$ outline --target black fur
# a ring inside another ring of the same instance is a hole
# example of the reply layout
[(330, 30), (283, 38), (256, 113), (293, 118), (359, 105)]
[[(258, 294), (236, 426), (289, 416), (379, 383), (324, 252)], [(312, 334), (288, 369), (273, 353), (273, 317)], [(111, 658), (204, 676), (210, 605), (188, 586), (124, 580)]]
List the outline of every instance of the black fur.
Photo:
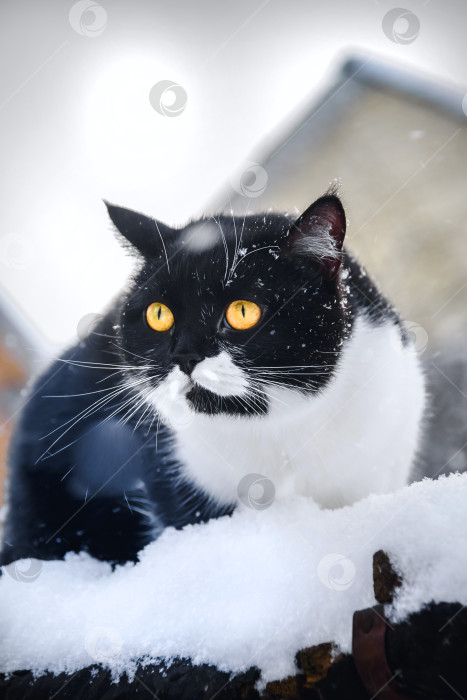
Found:
[[(355, 261), (341, 249), (345, 232), (345, 211), (333, 190), (313, 204), (296, 223), (281, 215), (205, 218), (176, 231), (134, 212), (108, 204), (109, 216), (140, 261), (132, 283), (88, 337), (65, 353), (34, 385), (13, 439), (9, 460), (10, 478), (9, 504), (2, 563), (29, 556), (47, 559), (63, 557), (67, 551), (86, 550), (96, 557), (117, 562), (137, 559), (137, 551), (168, 525), (178, 527), (231, 512), (233, 504), (215, 504), (182, 478), (171, 449), (171, 433), (142, 400), (137, 387), (156, 387), (177, 363), (187, 373), (201, 360), (225, 349), (249, 377), (255, 378), (258, 366), (276, 368), (275, 380), (309, 394), (323, 392), (335, 371), (343, 343), (350, 336), (356, 315), (364, 313), (374, 324), (391, 316), (396, 324), (400, 320)], [(223, 397), (196, 385), (186, 396), (195, 412), (247, 416), (268, 411), (268, 402), (260, 382), (251, 386), (248, 402), (232, 396)], [(224, 318), (227, 305), (238, 298), (256, 302), (263, 310), (259, 324), (246, 331), (233, 330)], [(176, 322), (167, 332), (155, 332), (144, 319), (147, 306), (158, 300), (171, 308)], [(123, 390), (122, 380), (142, 383)], [(299, 366), (294, 373), (280, 368), (291, 364)], [(320, 368), (313, 375), (304, 365)]]

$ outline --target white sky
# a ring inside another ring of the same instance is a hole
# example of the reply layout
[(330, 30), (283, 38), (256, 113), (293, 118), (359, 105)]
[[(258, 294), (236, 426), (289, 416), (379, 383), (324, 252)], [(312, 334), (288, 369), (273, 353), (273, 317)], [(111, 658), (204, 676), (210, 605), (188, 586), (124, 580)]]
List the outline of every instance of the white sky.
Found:
[[(78, 321), (87, 314), (101, 311), (125, 281), (131, 265), (113, 238), (101, 198), (136, 209), (175, 225), (200, 212), (251, 150), (323, 87), (343, 57), (368, 52), (456, 85), (467, 88), (466, 3), (462, 0), (403, 0), (403, 7), (418, 16), (421, 32), (411, 44), (392, 43), (382, 31), (382, 19), (397, 3), (393, 1), (241, 0), (236, 2), (190, 1), (104, 0), (99, 5), (88, 0), (88, 15), (82, 15), (80, 3), (69, 22), (69, 11), (77, 3), (61, 0), (19, 0), (0, 4), (0, 55), (3, 72), (0, 90), (0, 146), (2, 173), (2, 206), (0, 210), (0, 285), (52, 346), (75, 341)], [(186, 109), (177, 117), (165, 117), (155, 111), (148, 100), (151, 87), (164, 79), (183, 85), (187, 95)], [(93, 37), (82, 33), (94, 17), (97, 25)], [(406, 29), (402, 19), (397, 30)]]

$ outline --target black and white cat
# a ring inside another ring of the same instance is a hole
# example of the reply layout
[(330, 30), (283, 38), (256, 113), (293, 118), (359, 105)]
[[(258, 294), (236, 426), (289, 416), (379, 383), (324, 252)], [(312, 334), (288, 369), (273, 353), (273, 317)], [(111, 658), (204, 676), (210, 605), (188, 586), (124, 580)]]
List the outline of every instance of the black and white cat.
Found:
[(424, 383), (418, 360), (398, 315), (343, 246), (346, 225), (345, 212), (334, 188), (313, 203), (297, 221), (278, 214), (204, 218), (177, 231), (133, 211), (107, 204), (112, 221), (139, 262), (131, 284), (87, 338), (66, 352), (34, 385), (11, 445), (8, 511), (3, 551), (3, 564), (21, 557), (56, 558), (71, 550), (86, 550), (98, 558), (119, 562), (137, 558), (137, 551), (168, 525), (181, 526), (231, 512), (238, 503), (239, 486), (250, 475), (263, 475), (280, 499), (295, 493), (307, 495), (323, 506), (333, 508), (353, 503), (371, 493), (384, 493), (407, 484), (417, 448), (425, 400)]

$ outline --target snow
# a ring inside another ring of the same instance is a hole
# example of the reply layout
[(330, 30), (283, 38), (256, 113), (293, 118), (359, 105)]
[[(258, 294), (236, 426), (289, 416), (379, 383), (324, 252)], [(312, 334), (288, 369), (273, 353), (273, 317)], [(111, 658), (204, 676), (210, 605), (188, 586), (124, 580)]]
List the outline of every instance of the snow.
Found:
[(213, 663), (223, 670), (239, 672), (257, 664), (265, 681), (281, 678), (295, 672), (294, 657), (299, 648), (333, 640), (345, 653), (351, 650), (351, 624), (353, 611), (375, 604), (372, 585), (372, 556), (379, 548), (386, 551), (405, 581), (390, 612), (392, 619), (400, 619), (430, 600), (467, 603), (465, 579), (467, 568), (467, 474), (456, 474), (433, 481), (427, 479), (388, 495), (373, 495), (354, 505), (336, 510), (323, 510), (304, 496), (276, 502), (263, 511), (241, 506), (234, 515), (176, 531), (170, 528), (142, 551), (140, 563), (123, 565), (112, 572), (110, 566), (83, 554), (68, 555), (65, 561), (24, 561), (8, 566), (0, 580), (0, 671), (7, 672), (20, 669), (71, 673), (97, 661), (112, 669), (114, 676), (135, 670), (135, 659), (154, 660), (189, 657), (196, 663)]

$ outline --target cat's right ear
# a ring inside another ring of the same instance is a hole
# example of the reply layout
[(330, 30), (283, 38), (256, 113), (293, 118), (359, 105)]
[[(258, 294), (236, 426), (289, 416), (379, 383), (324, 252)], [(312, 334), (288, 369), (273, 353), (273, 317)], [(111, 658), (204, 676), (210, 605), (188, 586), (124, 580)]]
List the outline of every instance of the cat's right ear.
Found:
[(287, 240), (282, 255), (296, 257), (305, 257), (317, 262), (324, 273), (331, 277), (337, 274), (341, 264), (343, 255), (342, 251), (346, 228), (346, 215), (338, 194), (337, 188), (334, 184), (323, 196), (318, 199), (302, 214), (289, 231)]
[(170, 239), (173, 235), (173, 230), (163, 224), (140, 213), (121, 207), (111, 204), (104, 200), (106, 206), (111, 220), (118, 231), (134, 249), (146, 257), (159, 256), (165, 247), (165, 241)]

